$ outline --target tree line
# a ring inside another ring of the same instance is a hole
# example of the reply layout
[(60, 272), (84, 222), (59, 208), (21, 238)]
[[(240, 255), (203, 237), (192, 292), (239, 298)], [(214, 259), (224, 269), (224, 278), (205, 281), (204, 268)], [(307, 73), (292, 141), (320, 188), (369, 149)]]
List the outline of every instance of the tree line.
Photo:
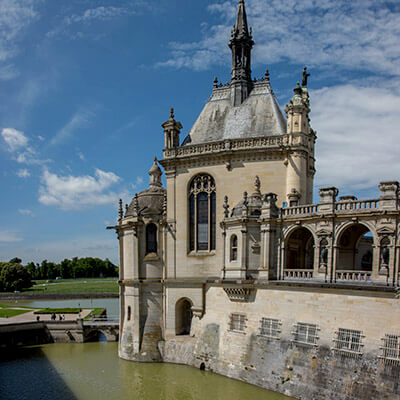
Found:
[(59, 263), (50, 262), (44, 259), (41, 263), (31, 262), (24, 266), (21, 264), (22, 260), (16, 257), (7, 262), (0, 262), (0, 291), (12, 291), (19, 290), (31, 287), (34, 280), (52, 280), (58, 278), (66, 279), (106, 277), (118, 277), (118, 267), (107, 259), (105, 260), (90, 257), (82, 258), (75, 257), (71, 259), (65, 259)]

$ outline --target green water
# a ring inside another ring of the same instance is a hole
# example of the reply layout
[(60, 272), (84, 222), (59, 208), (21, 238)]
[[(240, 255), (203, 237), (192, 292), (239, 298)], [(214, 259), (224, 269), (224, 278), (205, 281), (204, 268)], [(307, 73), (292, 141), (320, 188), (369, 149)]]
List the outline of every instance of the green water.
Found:
[(266, 390), (215, 374), (186, 366), (169, 364), (135, 363), (119, 359), (117, 353), (117, 343), (87, 343), (83, 344), (51, 344), (18, 349), (9, 354), (0, 353), (0, 399), (15, 400), (118, 400), (132, 399), (139, 400), (226, 400), (260, 400), (282, 400), (290, 398)]

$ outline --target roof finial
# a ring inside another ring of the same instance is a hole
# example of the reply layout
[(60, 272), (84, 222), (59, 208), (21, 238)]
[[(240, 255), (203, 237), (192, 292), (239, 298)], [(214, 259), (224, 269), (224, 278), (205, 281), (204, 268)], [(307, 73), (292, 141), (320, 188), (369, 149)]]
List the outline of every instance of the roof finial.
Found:
[(215, 77), (213, 82), (214, 84), (214, 88), (218, 87), (218, 79), (219, 78)]
[(174, 119), (174, 108), (171, 107), (170, 112), (170, 119)]

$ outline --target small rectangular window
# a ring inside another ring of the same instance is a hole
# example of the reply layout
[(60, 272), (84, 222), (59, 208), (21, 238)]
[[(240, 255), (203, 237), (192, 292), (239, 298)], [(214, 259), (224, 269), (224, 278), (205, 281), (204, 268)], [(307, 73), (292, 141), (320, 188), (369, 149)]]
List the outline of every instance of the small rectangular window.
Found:
[(293, 342), (310, 345), (316, 345), (317, 340), (318, 338), (317, 333), (317, 329), (318, 331), (317, 325), (313, 324), (305, 323), (297, 323), (294, 327), (294, 331), (292, 332), (294, 336)]
[(279, 338), (281, 330), (280, 329), (281, 324), (279, 320), (275, 319), (267, 318), (262, 318), (260, 322), (260, 335), (263, 336), (271, 338)]
[(246, 325), (246, 317), (244, 314), (233, 313), (230, 317), (230, 330), (234, 331), (243, 332), (245, 331)]
[(382, 354), (379, 358), (384, 360), (385, 364), (390, 365), (400, 365), (400, 335), (386, 334), (384, 338), (382, 338), (383, 343), (382, 350)]
[(338, 352), (342, 354), (349, 354), (362, 355), (361, 350), (363, 345), (362, 342), (363, 334), (362, 336), (362, 331), (349, 329), (339, 328), (336, 339), (334, 339), (335, 344), (334, 351)]

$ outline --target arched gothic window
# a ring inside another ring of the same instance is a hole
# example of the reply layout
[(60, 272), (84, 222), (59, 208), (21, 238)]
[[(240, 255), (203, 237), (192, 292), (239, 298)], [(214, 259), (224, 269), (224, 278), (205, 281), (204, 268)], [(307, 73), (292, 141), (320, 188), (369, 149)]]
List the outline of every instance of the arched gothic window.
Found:
[(216, 203), (216, 189), (214, 180), (209, 174), (199, 174), (192, 181), (189, 190), (189, 243), (190, 251), (209, 250), (215, 250)]
[(157, 253), (157, 228), (155, 224), (151, 223), (146, 226), (146, 254), (153, 253)]
[(237, 236), (236, 235), (232, 235), (231, 238), (230, 255), (230, 261), (235, 261), (237, 260), (238, 244)]

